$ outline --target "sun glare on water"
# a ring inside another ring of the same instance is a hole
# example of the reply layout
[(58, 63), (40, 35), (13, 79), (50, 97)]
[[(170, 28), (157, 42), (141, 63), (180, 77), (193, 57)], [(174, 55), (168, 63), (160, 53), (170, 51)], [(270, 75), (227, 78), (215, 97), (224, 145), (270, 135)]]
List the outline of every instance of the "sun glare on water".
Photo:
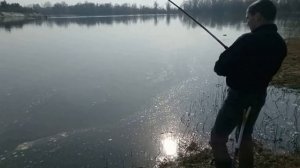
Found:
[(177, 152), (178, 148), (177, 140), (169, 137), (162, 140), (162, 145), (164, 153), (168, 156), (175, 157), (177, 156)]

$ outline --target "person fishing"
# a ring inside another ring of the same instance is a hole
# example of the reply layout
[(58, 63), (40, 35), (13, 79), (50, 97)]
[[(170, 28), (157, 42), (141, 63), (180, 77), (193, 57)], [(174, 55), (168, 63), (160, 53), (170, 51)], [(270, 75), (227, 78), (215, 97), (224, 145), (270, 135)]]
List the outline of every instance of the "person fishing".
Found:
[(252, 134), (254, 125), (261, 109), (265, 103), (267, 92), (267, 88), (269, 83), (280, 67), (287, 54), (287, 47), (285, 42), (281, 36), (277, 33), (277, 27), (274, 23), (277, 11), (275, 5), (269, 0), (257, 0), (248, 7), (246, 14), (247, 23), (251, 31), (241, 36), (228, 48), (221, 54), (218, 60), (215, 64), (214, 69), (217, 75), (226, 77), (226, 83), (228, 87), (228, 94), (216, 118), (215, 123), (212, 129), (210, 142), (215, 160), (215, 164), (216, 168), (232, 168), (233, 163), (226, 146), (227, 141), (230, 134), (236, 126), (240, 127), (243, 120), (243, 111), (250, 108), (250, 112), (243, 131), (242, 139), (239, 151), (239, 168), (253, 168), (253, 145)]
[(220, 56), (214, 67), (214, 71), (220, 76), (225, 76), (228, 88), (228, 94), (217, 116), (211, 132), (210, 144), (214, 155), (216, 168), (231, 168), (236, 166), (228, 153), (226, 145), (228, 137), (235, 127), (239, 130), (238, 150), (235, 151), (235, 155), (239, 154), (239, 168), (253, 168), (253, 147), (252, 134), (254, 125), (261, 109), (265, 103), (267, 92), (267, 88), (272, 78), (279, 69), (283, 61), (287, 54), (287, 47), (285, 42), (281, 36), (277, 33), (277, 27), (274, 22), (276, 17), (277, 10), (275, 5), (269, 0), (258, 0), (252, 3), (248, 8), (246, 12), (247, 23), (251, 31), (241, 36), (229, 47), (223, 43), (206, 28), (188, 13), (171, 0), (167, 0), (171, 3), (200, 26), (216, 40), (220, 44), (226, 49)]

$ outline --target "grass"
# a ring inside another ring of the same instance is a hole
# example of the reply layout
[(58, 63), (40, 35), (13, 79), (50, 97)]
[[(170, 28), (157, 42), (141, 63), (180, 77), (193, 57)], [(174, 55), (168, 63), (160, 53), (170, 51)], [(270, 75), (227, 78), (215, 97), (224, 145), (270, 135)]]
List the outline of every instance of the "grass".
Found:
[[(254, 168), (300, 168), (300, 153), (288, 153), (274, 154), (271, 150), (265, 149), (261, 143), (255, 141), (255, 151), (254, 155), (255, 159)], [(195, 142), (192, 142), (188, 147), (186, 154), (180, 154), (178, 159), (174, 161), (166, 161), (162, 162), (157, 166), (160, 168), (215, 168), (211, 164), (212, 158), (213, 160), (212, 152), (210, 148), (201, 149), (197, 146)], [(189, 147), (192, 149), (188, 149)]]
[(300, 38), (290, 38), (286, 40), (288, 48), (288, 53), (279, 71), (274, 77), (271, 83), (273, 85), (280, 87), (286, 87), (294, 89), (300, 89), (300, 42)]

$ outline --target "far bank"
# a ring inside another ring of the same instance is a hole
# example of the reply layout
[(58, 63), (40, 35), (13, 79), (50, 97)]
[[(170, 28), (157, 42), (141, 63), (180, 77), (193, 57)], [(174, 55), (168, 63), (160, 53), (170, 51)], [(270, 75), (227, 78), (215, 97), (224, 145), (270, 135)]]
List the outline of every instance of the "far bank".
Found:
[(45, 18), (47, 17), (43, 15), (38, 13), (26, 13), (10, 12), (0, 12), (0, 18), (19, 18), (26, 19), (31, 18), (35, 19), (36, 18)]

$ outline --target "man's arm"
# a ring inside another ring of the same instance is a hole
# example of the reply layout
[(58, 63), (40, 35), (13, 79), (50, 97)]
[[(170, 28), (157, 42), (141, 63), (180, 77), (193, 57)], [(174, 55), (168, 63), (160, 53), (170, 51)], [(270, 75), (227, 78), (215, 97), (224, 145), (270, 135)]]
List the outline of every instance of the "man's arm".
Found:
[(238, 64), (243, 55), (243, 52), (245, 48), (245, 35), (244, 35), (240, 37), (231, 45), (231, 46), (220, 55), (219, 59), (215, 64), (214, 71), (220, 76), (226, 76), (230, 75), (234, 73), (235, 68)]

